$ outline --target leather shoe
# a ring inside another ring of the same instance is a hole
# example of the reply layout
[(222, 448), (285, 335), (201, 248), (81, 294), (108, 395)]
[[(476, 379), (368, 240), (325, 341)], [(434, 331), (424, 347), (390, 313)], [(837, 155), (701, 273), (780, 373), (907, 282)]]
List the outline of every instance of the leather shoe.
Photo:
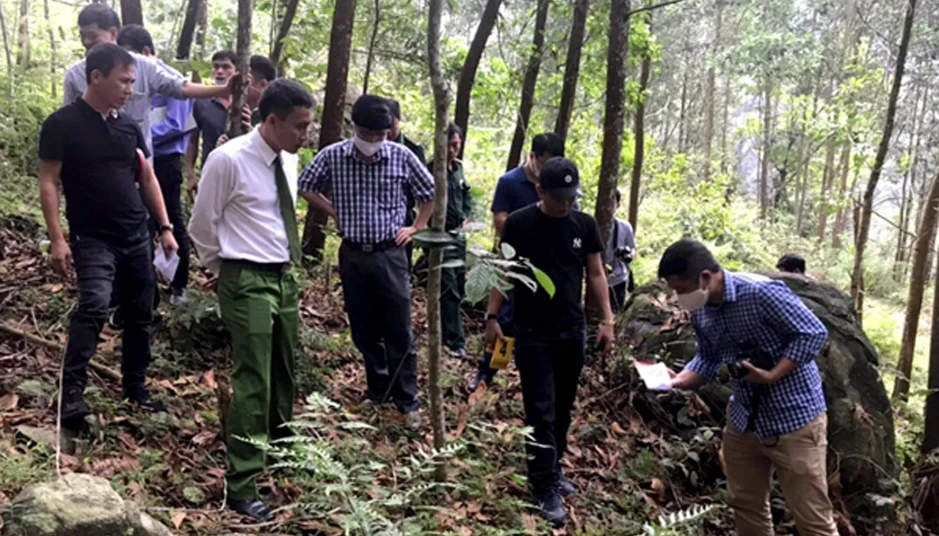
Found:
[(61, 417), (62, 424), (65, 428), (76, 431), (80, 431), (84, 429), (85, 425), (84, 420), (86, 416), (90, 414), (89, 408), (83, 397), (82, 389), (77, 387), (71, 387), (66, 389), (62, 398)]
[(245, 500), (229, 499), (228, 502), (229, 507), (234, 511), (258, 521), (265, 522), (273, 520), (275, 516), (266, 503), (259, 499), (249, 499)]

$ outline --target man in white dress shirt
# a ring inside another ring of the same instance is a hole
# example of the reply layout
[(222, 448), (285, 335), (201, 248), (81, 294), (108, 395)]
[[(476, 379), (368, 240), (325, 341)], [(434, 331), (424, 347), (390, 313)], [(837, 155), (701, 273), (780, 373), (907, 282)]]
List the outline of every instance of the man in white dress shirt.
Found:
[(218, 293), (222, 319), (232, 338), (232, 400), (226, 424), (229, 465), (227, 476), (229, 504), (232, 509), (257, 520), (269, 521), (274, 515), (259, 497), (256, 481), (265, 466), (265, 451), (239, 438), (248, 438), (262, 442), (291, 435), (285, 424), (291, 421), (294, 401), (294, 354), (298, 333), (298, 287), (296, 270), (301, 259), (295, 208), (297, 185), (297, 151), (306, 144), (307, 130), (313, 116), (314, 101), (311, 95), (295, 81), (280, 78), (267, 86), (259, 105), (261, 124), (249, 134), (236, 138), (213, 151), (205, 164), (188, 231), (203, 263), (218, 276)]

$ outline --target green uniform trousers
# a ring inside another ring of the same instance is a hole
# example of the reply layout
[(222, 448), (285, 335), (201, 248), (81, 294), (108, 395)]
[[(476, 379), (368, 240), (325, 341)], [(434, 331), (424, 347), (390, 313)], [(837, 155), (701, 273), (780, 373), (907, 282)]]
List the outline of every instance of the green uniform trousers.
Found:
[[(442, 343), (451, 350), (465, 349), (466, 344), (461, 313), (461, 305), (464, 298), (465, 276), (465, 266), (451, 268), (443, 268), (441, 276), (440, 312), (441, 319)], [(461, 236), (458, 244), (444, 250), (443, 255), (444, 262), (452, 260), (466, 260), (466, 242)]]
[(218, 294), (222, 320), (232, 337), (232, 363), (231, 382), (233, 395), (226, 423), (226, 438), (229, 466), (226, 476), (229, 496), (234, 500), (258, 498), (256, 479), (265, 467), (265, 452), (240, 438), (247, 438), (261, 442), (288, 436), (292, 433), (283, 425), (291, 421), (295, 394), (295, 352), (298, 336), (298, 287), (296, 277), (290, 270), (243, 261), (224, 260), (219, 275)]

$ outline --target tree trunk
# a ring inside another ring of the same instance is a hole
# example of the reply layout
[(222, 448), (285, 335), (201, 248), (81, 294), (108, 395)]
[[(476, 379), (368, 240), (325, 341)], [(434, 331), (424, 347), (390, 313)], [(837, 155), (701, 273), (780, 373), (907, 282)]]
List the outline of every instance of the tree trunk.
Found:
[(729, 126), (729, 116), (730, 106), (733, 95), (733, 91), (731, 83), (731, 77), (728, 75), (725, 82), (725, 90), (723, 112), (721, 136), (721, 173), (728, 173), (728, 162), (729, 158), (727, 144), (727, 134)]
[[(646, 51), (641, 65), (639, 97), (635, 117), (634, 140), (635, 151), (632, 172), (628, 210), (628, 219), (634, 231), (638, 228), (638, 209), (642, 172), (644, 161), (644, 151), (645, 131), (644, 124), (647, 92), (651, 71), (651, 55)], [(651, 31), (651, 12), (648, 23)]]
[(287, 0), (284, 12), (274, 44), (271, 59), (274, 64), (278, 66), (278, 72), (282, 74), (285, 61), (283, 57), (283, 41), (289, 33), (299, 4), (299, 0)]
[(929, 367), (927, 388), (929, 392), (926, 397), (925, 410), (925, 423), (924, 438), (921, 451), (924, 455), (930, 453), (939, 447), (939, 307), (934, 306), (939, 303), (939, 260), (936, 260), (936, 276), (934, 284), (934, 301), (931, 331), (931, 337)]
[(723, 4), (721, 0), (716, 1), (716, 16), (715, 27), (708, 64), (705, 104), (704, 147), (705, 151), (704, 172), (704, 180), (710, 180), (713, 154), (712, 150), (713, 144), (715, 115), (716, 73), (715, 63), (719, 50), (719, 43), (721, 32), (723, 13)]
[(375, 0), (374, 4), (373, 23), (372, 31), (367, 53), (367, 57), (363, 85), (363, 95), (368, 93), (369, 80), (373, 63), (374, 49), (376, 44), (381, 17), (380, 16), (380, 7), (379, 0)]
[(549, 0), (538, 0), (536, 20), (530, 58), (523, 80), (520, 103), (517, 117), (515, 130), (509, 153), (506, 169), (511, 170), (518, 166), (528, 127), (532, 108), (534, 103), (535, 88), (540, 68), (544, 45), (544, 36), (549, 4)]
[[(895, 74), (889, 97), (883, 134), (863, 199), (860, 216), (854, 263), (851, 281), (851, 295), (857, 305), (863, 302), (861, 296), (863, 291), (861, 274), (863, 270), (863, 257), (869, 235), (874, 196), (887, 155), (893, 131), (898, 99), (902, 84), (917, 0), (909, 0), (904, 22), (903, 32), (898, 52)], [(857, 311), (859, 323), (862, 319), (863, 310), (859, 306)]]
[(464, 134), (464, 144), (461, 150), (460, 157), (465, 149), (468, 133), (468, 122), (470, 114), (470, 100), (477, 70), (483, 53), (497, 19), (502, 0), (487, 0), (482, 16), (469, 49), (460, 74), (457, 91), (454, 121), (462, 130)]
[(836, 150), (836, 141), (833, 135), (827, 143), (825, 166), (823, 173), (823, 178), (819, 197), (818, 212), (818, 243), (821, 244), (825, 241), (828, 211), (829, 207), (828, 203), (829, 193), (836, 173), (834, 167), (834, 162)]
[(2, 34), (4, 49), (8, 72), (8, 96), (12, 99), (14, 91), (14, 68), (7, 27), (2, 8), (2, 2), (0, 2), (0, 31)]
[(20, 0), (19, 7), (18, 36), (18, 42), (16, 60), (16, 64), (21, 67), (25, 67), (29, 64), (30, 58), (30, 45), (29, 22), (29, 0)]
[(910, 280), (907, 305), (898, 363), (898, 371), (895, 382), (893, 396), (895, 400), (905, 400), (909, 392), (915, 346), (927, 275), (926, 264), (934, 242), (937, 222), (939, 218), (939, 172), (933, 179), (929, 195), (925, 204), (922, 220), (919, 225), (913, 251), (910, 273)]
[[(444, 231), (447, 206), (447, 132), (449, 117), (449, 96), (441, 65), (441, 20), (444, 0), (430, 0), (428, 28), (428, 62), (435, 107), (435, 126), (433, 168), (435, 185), (434, 211), (431, 226), (440, 233)], [(446, 437), (440, 370), (442, 348), (440, 308), (441, 268), (443, 248), (435, 248), (430, 251), (429, 262), (427, 307), (428, 311), (429, 377), (429, 389), (431, 401), (431, 419), (435, 450), (444, 449)], [(437, 465), (435, 477), (439, 481), (446, 481), (446, 466), (442, 462)]]
[(44, 0), (43, 6), (45, 19), (47, 22), (47, 32), (49, 40), (51, 53), (50, 58), (51, 90), (51, 95), (54, 100), (58, 100), (57, 91), (57, 83), (58, 77), (56, 72), (57, 50), (57, 45), (50, 17), (49, 0)]
[(579, 75), (581, 53), (584, 41), (585, 29), (589, 0), (576, 0), (573, 9), (573, 17), (567, 53), (562, 91), (555, 128), (555, 133), (559, 135), (562, 139), (566, 139), (569, 131)]
[(198, 14), (198, 18), (196, 36), (196, 44), (198, 48), (198, 59), (201, 60), (205, 59), (206, 55), (206, 39), (208, 28), (208, 0), (200, 0), (201, 5)]
[(837, 197), (839, 207), (832, 230), (832, 247), (835, 249), (840, 249), (842, 244), (841, 238), (847, 222), (847, 213), (846, 202), (850, 195), (847, 189), (847, 181), (850, 170), (851, 164), (852, 141), (849, 139), (844, 142), (842, 150), (840, 168), (840, 178), (839, 193)]
[(687, 70), (686, 70), (682, 77), (680, 104), (680, 109), (678, 125), (678, 153), (685, 153), (686, 149), (686, 120), (688, 103), (687, 102), (687, 87), (688, 81)]
[(244, 104), (244, 88), (246, 84), (246, 77), (249, 70), (249, 60), (251, 51), (253, 0), (238, 0), (238, 13), (236, 51), (238, 58), (238, 72), (243, 73), (240, 83), (233, 94), (232, 104), (229, 111), (229, 127), (228, 134), (230, 138), (234, 138), (245, 133), (243, 129), (241, 118), (242, 108)]
[(617, 187), (622, 150), (625, 115), (625, 89), (628, 48), (630, 7), (630, 0), (612, 0), (608, 41), (607, 60), (606, 99), (600, 175), (599, 177), (595, 216), (601, 230), (602, 244), (608, 243), (615, 210), (615, 202), (614, 193)]
[(763, 132), (761, 154), (761, 168), (759, 180), (759, 193), (760, 215), (761, 222), (765, 223), (767, 219), (769, 203), (769, 167), (771, 155), (772, 143), (772, 132), (771, 123), (773, 114), (772, 111), (772, 86), (768, 77), (765, 83), (762, 107), (763, 114), (762, 121)]
[(191, 48), (200, 10), (201, 10), (205, 0), (189, 0), (185, 16), (178, 43), (176, 54), (176, 59), (189, 59), (191, 52)]
[[(347, 83), (356, 5), (356, 0), (337, 0), (334, 9), (331, 31), (326, 84), (323, 106), (319, 144), (319, 149), (341, 140), (347, 89)], [(320, 258), (326, 237), (322, 227), (326, 224), (327, 214), (310, 208), (306, 217), (303, 239), (303, 253)]]
[(910, 141), (910, 162), (904, 177), (901, 199), (901, 215), (900, 228), (898, 232), (898, 242), (895, 272), (896, 280), (901, 283), (905, 281), (907, 262), (909, 258), (908, 233), (913, 212), (913, 193), (916, 188), (917, 180), (917, 168), (922, 129), (926, 112), (926, 106), (929, 94), (929, 89), (927, 85), (921, 92), (922, 107), (914, 120), (914, 127), (911, 132)]
[(121, 8), (121, 20), (123, 25), (131, 24), (144, 25), (143, 11), (142, 9), (141, 0), (120, 0)]

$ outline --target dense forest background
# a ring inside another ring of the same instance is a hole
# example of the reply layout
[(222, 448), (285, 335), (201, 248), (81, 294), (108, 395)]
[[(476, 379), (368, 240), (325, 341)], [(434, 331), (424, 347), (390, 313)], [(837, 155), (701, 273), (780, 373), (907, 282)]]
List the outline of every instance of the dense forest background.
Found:
[[(895, 394), (898, 452), (902, 464), (917, 459), (923, 435), (929, 343), (935, 258), (936, 203), (939, 199), (939, 124), (936, 83), (939, 79), (939, 3), (924, 1), (868, 0), (677, 0), (664, 3), (614, 0), (449, 0), (443, 18), (442, 69), (453, 96), (453, 116), (467, 128), (463, 163), (476, 200), (476, 221), (489, 223), (488, 208), (498, 176), (524, 159), (533, 134), (557, 130), (566, 135), (567, 156), (580, 166), (586, 195), (581, 207), (592, 214), (601, 198), (601, 179), (612, 167), (602, 159), (610, 136), (623, 136), (613, 178), (624, 199), (617, 216), (634, 222), (640, 256), (634, 263), (639, 284), (653, 280), (659, 255), (674, 239), (687, 234), (709, 243), (729, 270), (772, 271), (779, 255), (792, 252), (806, 256), (809, 274), (854, 295), (866, 334), (878, 349), (885, 386)], [(348, 93), (377, 93), (401, 101), (405, 134), (429, 148), (433, 146), (434, 110), (426, 57), (426, 4), (419, 0), (255, 0), (253, 7), (253, 52), (275, 56), (285, 75), (299, 80), (323, 100), (337, 2), (354, 20), (339, 29), (352, 39), (348, 65)], [(45, 116), (60, 104), (63, 69), (83, 56), (76, 21), (82, 3), (76, 0), (0, 0), (0, 22), (4, 51), (0, 77), (0, 215), (25, 214), (41, 222), (36, 181), (38, 128)], [(123, 0), (112, 5), (125, 16), (141, 16), (163, 60), (188, 74), (210, 80), (208, 59), (217, 49), (235, 49), (238, 7), (234, 0)], [(626, 35), (625, 128), (614, 133), (604, 126), (611, 106), (608, 86), (611, 10), (632, 10)], [(472, 236), (479, 245), (491, 245), (491, 230)], [(901, 353), (908, 364), (897, 374)], [(869, 236), (857, 232), (869, 222)]]

